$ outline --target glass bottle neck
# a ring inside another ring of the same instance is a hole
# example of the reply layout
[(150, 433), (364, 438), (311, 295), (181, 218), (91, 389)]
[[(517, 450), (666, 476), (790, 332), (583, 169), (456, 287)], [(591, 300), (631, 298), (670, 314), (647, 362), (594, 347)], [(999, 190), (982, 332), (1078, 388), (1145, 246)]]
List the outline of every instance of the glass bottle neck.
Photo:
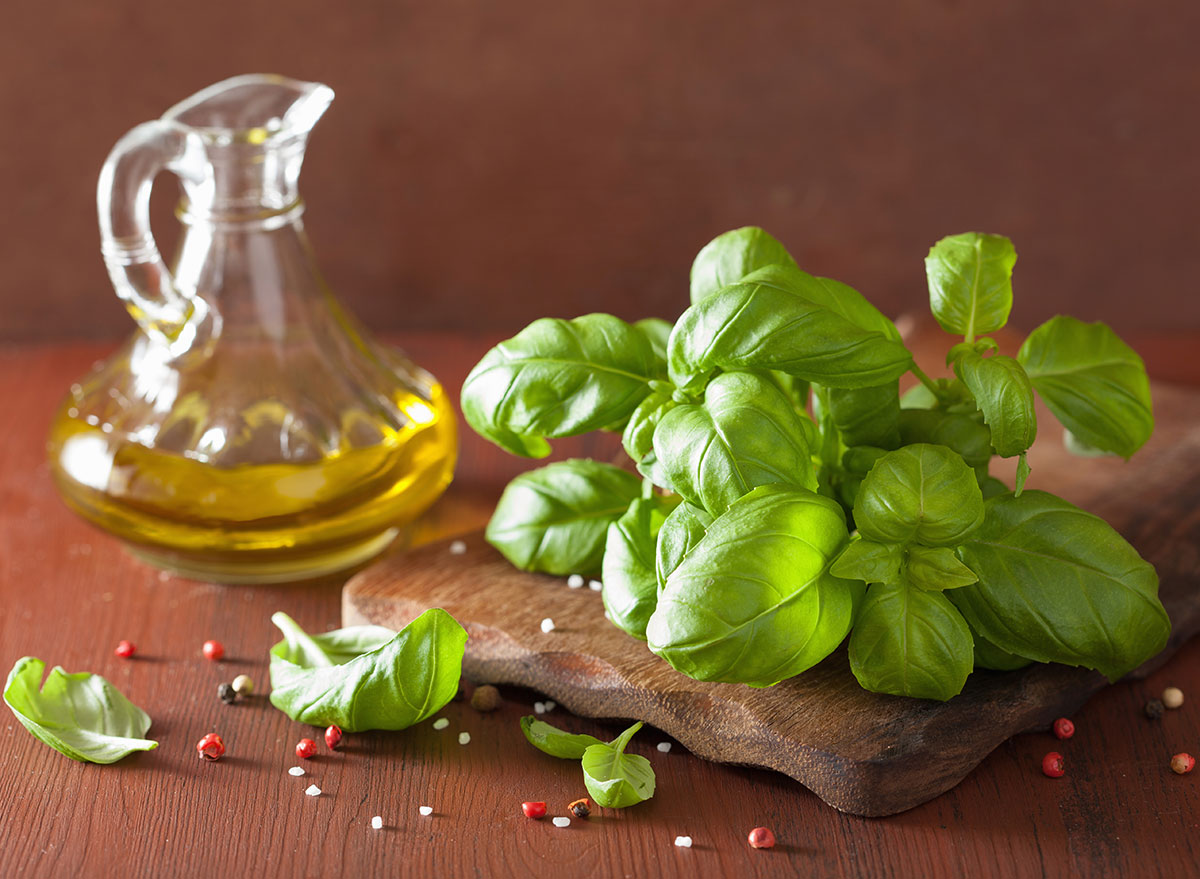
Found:
[(307, 137), (300, 136), (257, 144), (251, 140), (232, 142), (228, 135), (210, 136), (206, 149), (212, 172), (211, 180), (199, 187), (183, 181), (184, 196), (177, 211), (180, 221), (190, 226), (204, 223), (244, 225), (266, 229), (278, 228), (298, 218), (303, 206), (298, 193), (298, 185)]

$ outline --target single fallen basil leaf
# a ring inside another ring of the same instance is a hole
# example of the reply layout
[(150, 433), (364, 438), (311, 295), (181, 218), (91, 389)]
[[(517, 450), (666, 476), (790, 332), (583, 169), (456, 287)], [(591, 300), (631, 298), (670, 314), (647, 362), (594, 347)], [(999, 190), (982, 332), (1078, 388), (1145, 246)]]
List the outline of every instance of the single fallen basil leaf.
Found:
[(35, 657), (27, 656), (18, 660), (9, 674), (3, 694), (4, 700), (24, 727), (37, 739), (73, 760), (109, 765), (136, 751), (148, 751), (157, 748), (158, 742), (144, 738), (151, 724), (151, 718), (102, 676), (86, 672), (68, 674), (60, 667), (52, 668), (39, 692), (46, 663)]
[(568, 733), (538, 719), (531, 715), (520, 718), (521, 728), (528, 741), (538, 749), (552, 756), (563, 759), (581, 759), (588, 748), (594, 745), (606, 746), (604, 742), (590, 735)]
[(311, 636), (283, 612), (273, 614), (272, 621), (286, 636), (270, 650), (271, 703), (294, 720), (316, 726), (335, 724), (347, 732), (403, 729), (426, 719), (450, 701), (457, 692), (467, 633), (446, 611), (438, 608), (427, 610), (398, 633), (379, 626), (350, 627)]
[(649, 760), (639, 755), (623, 753), (626, 745), (643, 724), (639, 721), (624, 732), (610, 744), (597, 743), (587, 748), (582, 757), (585, 785), (595, 802), (603, 808), (623, 808), (645, 801), (653, 796), (655, 788), (655, 775)]

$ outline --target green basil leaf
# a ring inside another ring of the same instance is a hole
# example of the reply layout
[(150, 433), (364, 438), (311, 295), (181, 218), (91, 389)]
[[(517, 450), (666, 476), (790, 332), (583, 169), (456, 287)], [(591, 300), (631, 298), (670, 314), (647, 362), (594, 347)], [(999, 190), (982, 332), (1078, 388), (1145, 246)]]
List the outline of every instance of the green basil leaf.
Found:
[(851, 670), (862, 687), (873, 692), (944, 701), (960, 693), (973, 667), (973, 644), (970, 629), (961, 615), (942, 593), (912, 588), (902, 584), (876, 584), (869, 588), (849, 641), (849, 655)]
[(753, 274), (744, 282), (727, 287), (691, 306), (678, 320), (668, 346), (668, 368), (673, 381), (683, 389), (699, 388), (714, 369), (773, 369), (831, 387), (854, 388), (885, 384), (907, 371), (912, 359), (902, 342), (876, 330), (866, 330), (829, 307), (802, 297), (799, 291), (819, 289), (813, 278), (797, 269), (773, 268)]
[(655, 568), (657, 536), (673, 503), (661, 497), (635, 499), (626, 512), (609, 526), (602, 566), (602, 599), (610, 621), (619, 628), (640, 639), (645, 640), (645, 627), (657, 603), (658, 585)]
[(588, 748), (594, 745), (606, 745), (602, 741), (590, 735), (568, 733), (540, 720), (533, 716), (525, 716), (520, 719), (521, 729), (528, 741), (540, 750), (552, 756), (565, 759), (581, 759)]
[(843, 511), (833, 500), (805, 491), (773, 485), (760, 487), (732, 504), (713, 524), (669, 576), (646, 630), (649, 648), (676, 669), (698, 680), (737, 682), (767, 687), (810, 668), (834, 650), (848, 633), (863, 584), (834, 577), (828, 569), (848, 541)]
[(1003, 495), (987, 501), (985, 523), (958, 549), (959, 557), (979, 576), (979, 582), (948, 594), (974, 628), (1002, 650), (1042, 662), (1053, 662), (1095, 668), (1114, 681), (1163, 649), (1170, 631), (1170, 621), (1157, 597), (1158, 579), (1154, 569), (1108, 523), (1050, 494), (1032, 489), (1019, 496)]
[(981, 493), (985, 501), (997, 496), (1011, 493), (1011, 489), (1002, 481), (994, 477), (989, 476), (981, 483)]
[(1021, 365), (1016, 359), (1003, 355), (997, 355), (985, 358), (976, 353), (967, 351), (955, 362), (955, 370), (972, 394), (991, 432), (992, 444), (997, 454), (1003, 457), (1010, 457), (1024, 453), (1033, 443), (1036, 436), (1037, 426), (1032, 384)]
[(817, 484), (804, 424), (786, 396), (768, 379), (749, 372), (730, 372), (719, 375), (706, 386), (704, 403), (678, 405), (663, 415), (653, 435), (654, 452), (665, 473), (668, 486), (690, 502), (718, 515), (730, 504), (756, 486), (777, 483), (815, 489)]
[(642, 333), (650, 343), (656, 362), (655, 372), (663, 378), (666, 374), (666, 358), (667, 344), (672, 327), (671, 323), (660, 318), (646, 318), (634, 322), (632, 326)]
[(649, 337), (643, 331), (607, 314), (590, 314), (571, 320), (543, 318), (530, 324), (515, 337), (491, 349), (469, 374), (462, 388), (461, 405), (466, 421), (481, 435), (514, 454), (544, 458), (551, 450), (544, 438), (578, 434), (623, 423), (650, 391), (648, 383), (663, 376)]
[(726, 286), (736, 283), (755, 270), (769, 265), (780, 264), (795, 266), (795, 261), (780, 242), (759, 227), (742, 227), (719, 235), (697, 253), (691, 269), (691, 302), (695, 303)]
[(966, 233), (943, 238), (932, 247), (925, 261), (932, 312), (944, 331), (964, 335), (968, 338), (998, 330), (1006, 324), (1012, 305), (1012, 273), (1016, 260), (1016, 253), (1010, 240), (1002, 236), (977, 233)]
[(1004, 651), (986, 639), (972, 628), (971, 632), (974, 642), (974, 660), (975, 668), (980, 668), (996, 671), (1007, 671), (1016, 670), (1032, 664), (1032, 660)]
[(885, 316), (860, 293), (848, 285), (833, 279), (814, 276), (788, 265), (773, 265), (764, 267), (748, 275), (742, 281), (748, 283), (761, 283), (790, 292), (809, 302), (829, 310), (856, 326), (868, 332), (877, 332), (893, 341), (902, 342), (902, 337), (892, 321)]
[(836, 488), (835, 499), (840, 499), (848, 514), (852, 512), (862, 481), (878, 459), (887, 453), (887, 450), (870, 446), (859, 446), (846, 449), (841, 458), (841, 471), (826, 470), (824, 474), (826, 480), (832, 480), (832, 487)]
[(1035, 329), (1024, 342), (1017, 357), (1035, 388), (1057, 419), (1084, 445), (1128, 458), (1149, 439), (1154, 425), (1149, 382), (1142, 359), (1106, 325), (1099, 322), (1088, 324), (1071, 317), (1057, 316)]
[(987, 477), (987, 470), (993, 455), (990, 430), (976, 419), (966, 415), (934, 410), (902, 409), (898, 421), (901, 445), (908, 445), (920, 443), (945, 446), (958, 453), (975, 472), (978, 481)]
[(428, 718), (451, 700), (457, 692), (467, 633), (445, 610), (428, 609), (398, 633), (378, 626), (353, 627), (311, 636), (283, 612), (272, 615), (272, 622), (284, 633), (284, 638), (270, 650), (271, 703), (294, 720), (316, 726), (335, 724), (348, 732), (403, 729)]
[(53, 668), (41, 687), (45, 663), (36, 657), (26, 656), (17, 661), (8, 675), (3, 694), (4, 701), (23, 726), (38, 740), (73, 760), (101, 764), (111, 764), (136, 751), (148, 751), (157, 748), (158, 742), (144, 738), (151, 724), (151, 718), (102, 676), (85, 672), (68, 674), (60, 667)]
[(892, 449), (900, 445), (899, 421), (900, 405), (897, 379), (884, 385), (851, 389), (829, 388), (829, 412), (844, 444), (848, 446), (869, 446)]
[(667, 517), (658, 533), (655, 566), (658, 589), (660, 595), (668, 578), (694, 546), (698, 544), (715, 518), (704, 509), (685, 502), (675, 508)]
[(521, 474), (510, 482), (503, 492), (485, 532), (486, 539), (519, 569), (562, 575), (573, 573), (594, 573), (599, 572), (608, 528), (641, 493), (641, 482), (636, 476), (614, 466), (586, 459), (570, 459)]
[(653, 435), (658, 423), (665, 414), (677, 405), (670, 393), (655, 390), (643, 400), (630, 416), (625, 426), (622, 437), (622, 444), (627, 454), (637, 463), (653, 451)]
[(830, 570), (833, 575), (843, 579), (860, 580), (867, 584), (876, 583), (896, 583), (901, 581), (905, 556), (903, 547), (897, 544), (881, 543), (865, 539), (857, 539), (852, 541), (834, 562)]
[(645, 801), (653, 796), (655, 789), (655, 774), (649, 761), (639, 755), (627, 754), (623, 751), (632, 737), (641, 727), (643, 723), (639, 722), (628, 729), (610, 744), (596, 744), (586, 748), (581, 761), (586, 787), (595, 803), (604, 808), (623, 808)]
[(977, 582), (978, 578), (974, 572), (960, 561), (950, 547), (930, 547), (918, 545), (912, 545), (907, 548), (905, 570), (908, 581), (917, 588), (929, 591), (941, 591), (958, 588)]
[(983, 500), (973, 472), (958, 454), (946, 447), (928, 444), (914, 444), (886, 454), (878, 459), (861, 484), (854, 507), (854, 518), (859, 531), (864, 538), (884, 543), (919, 543), (931, 546), (955, 545), (981, 524), (983, 517)]

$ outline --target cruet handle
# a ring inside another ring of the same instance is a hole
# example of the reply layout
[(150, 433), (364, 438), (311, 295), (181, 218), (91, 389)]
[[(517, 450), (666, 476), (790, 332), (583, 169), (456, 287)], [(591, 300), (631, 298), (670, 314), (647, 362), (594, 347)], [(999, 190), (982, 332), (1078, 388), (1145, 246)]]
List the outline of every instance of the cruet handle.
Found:
[(102, 253), (112, 284), (132, 316), (148, 334), (175, 338), (196, 312), (195, 290), (181, 289), (162, 258), (151, 232), (149, 207), (153, 178), (164, 169), (176, 174), (193, 202), (212, 190), (213, 182), (212, 168), (201, 136), (193, 130), (170, 120), (157, 120), (136, 126), (116, 143), (102, 169), (96, 191)]

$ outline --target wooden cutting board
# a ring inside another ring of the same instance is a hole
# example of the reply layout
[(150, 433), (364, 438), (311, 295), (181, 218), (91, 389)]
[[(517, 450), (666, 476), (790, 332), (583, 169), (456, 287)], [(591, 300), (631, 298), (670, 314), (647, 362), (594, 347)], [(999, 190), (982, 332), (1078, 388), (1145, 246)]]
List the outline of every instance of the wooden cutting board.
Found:
[[(692, 681), (605, 620), (599, 593), (567, 587), (564, 579), (516, 571), (476, 533), (466, 536), (466, 554), (451, 554), (448, 540), (384, 559), (352, 578), (343, 592), (343, 621), (347, 626), (369, 622), (399, 628), (430, 606), (443, 607), (470, 632), (463, 673), (474, 681), (521, 685), (540, 691), (580, 716), (644, 720), (673, 736), (698, 756), (716, 761), (772, 768), (791, 776), (838, 810), (865, 816), (886, 816), (916, 806), (953, 787), (999, 744), (1016, 733), (1048, 726), (1057, 716), (1070, 715), (1107, 682), (1097, 673), (1057, 665), (1037, 666), (1010, 673), (975, 672), (960, 695), (945, 704), (863, 692), (851, 675), (844, 647), (804, 674), (768, 689)], [(1171, 386), (1154, 387), (1157, 427), (1154, 437), (1132, 461), (1076, 458), (1061, 448), (1061, 430), (1044, 410), (1039, 413), (1039, 441), (1031, 457), (1031, 487), (1045, 488), (1112, 522), (1159, 571), (1161, 597), (1174, 625), (1169, 647), (1134, 675), (1142, 675), (1163, 662), (1200, 627), (1200, 392)], [(543, 634), (539, 625), (548, 616), (555, 630)]]

